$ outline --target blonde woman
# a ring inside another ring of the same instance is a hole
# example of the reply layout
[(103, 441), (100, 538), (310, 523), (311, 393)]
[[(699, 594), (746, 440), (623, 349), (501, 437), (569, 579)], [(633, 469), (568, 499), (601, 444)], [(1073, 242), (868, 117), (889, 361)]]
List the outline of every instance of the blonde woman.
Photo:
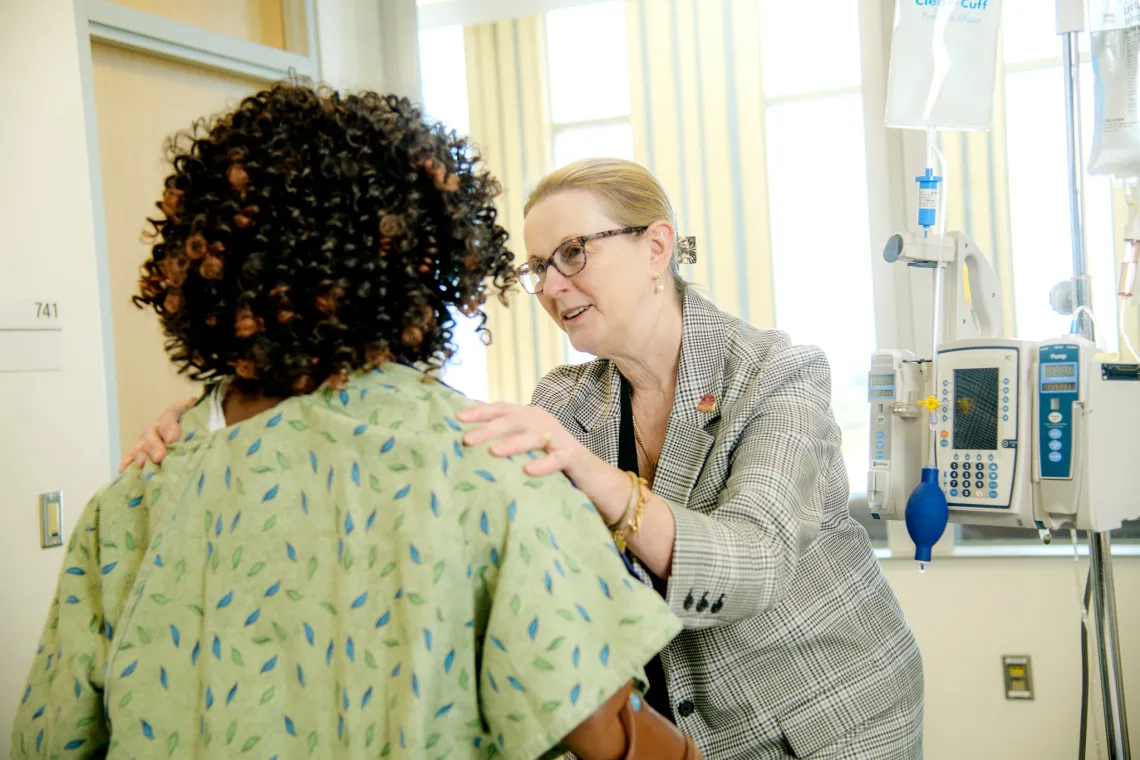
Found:
[[(650, 703), (694, 738), (705, 756), (715, 758), (908, 759), (922, 756), (923, 672), (918, 646), (873, 554), (867, 533), (848, 513), (849, 487), (830, 401), (830, 373), (825, 355), (815, 347), (791, 345), (785, 333), (755, 327), (722, 312), (683, 283), (677, 260), (694, 256), (691, 241), (678, 241), (675, 213), (659, 181), (642, 166), (613, 158), (571, 163), (542, 180), (526, 204), (525, 241), (529, 260), (518, 269), (519, 279), (578, 349), (599, 358), (584, 365), (558, 367), (541, 380), (530, 405), (488, 404), (461, 412), (461, 421), (482, 424), (465, 435), (469, 445), (493, 442), (491, 452), (503, 457), (544, 446), (549, 456), (524, 464), (531, 476), (561, 470), (593, 501), (601, 518), (619, 537), (640, 581), (656, 588), (685, 628), (647, 667)], [(161, 454), (160, 433), (173, 433), (177, 410), (172, 410), (140, 446), (140, 456)]]

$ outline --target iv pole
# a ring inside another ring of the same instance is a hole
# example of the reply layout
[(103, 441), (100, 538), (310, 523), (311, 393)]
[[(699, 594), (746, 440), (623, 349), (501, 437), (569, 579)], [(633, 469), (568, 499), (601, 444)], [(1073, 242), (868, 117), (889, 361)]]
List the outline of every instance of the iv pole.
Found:
[[(1072, 279), (1074, 306), (1091, 309), (1091, 280), (1088, 274), (1084, 219), (1083, 156), (1080, 121), (1080, 33), (1084, 31), (1085, 12), (1083, 0), (1056, 0), (1057, 33), (1062, 37), (1070, 213), (1073, 271)], [(1090, 567), (1095, 613), (1106, 737), (1111, 760), (1131, 760), (1121, 668), (1112, 564), (1110, 533), (1089, 531)], [(1094, 327), (1086, 310), (1080, 310), (1076, 312), (1081, 336), (1095, 344)]]

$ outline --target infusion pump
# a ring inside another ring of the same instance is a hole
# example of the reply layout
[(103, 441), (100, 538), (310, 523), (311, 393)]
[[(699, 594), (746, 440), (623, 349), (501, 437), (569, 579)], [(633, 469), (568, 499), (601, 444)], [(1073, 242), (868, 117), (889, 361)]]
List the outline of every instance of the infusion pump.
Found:
[[(868, 499), (872, 514), (879, 519), (903, 519), (906, 502), (930, 456), (930, 434), (934, 436), (935, 463), (952, 522), (993, 526), (1108, 531), (1140, 513), (1140, 365), (1097, 361), (1093, 344), (1072, 335), (1040, 342), (998, 338), (980, 338), (949, 342), (938, 347), (937, 377), (930, 377), (932, 363), (915, 361), (908, 351), (876, 351), (869, 374), (870, 440)], [(932, 429), (927, 408), (918, 403), (932, 394), (938, 403)]]

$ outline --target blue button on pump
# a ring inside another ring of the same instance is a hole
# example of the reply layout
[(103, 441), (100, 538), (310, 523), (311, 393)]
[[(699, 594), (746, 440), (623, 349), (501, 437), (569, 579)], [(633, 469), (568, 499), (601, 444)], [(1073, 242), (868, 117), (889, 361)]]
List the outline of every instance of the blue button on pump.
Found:
[(1049, 431), (1049, 437), (1055, 440), (1060, 439), (1063, 434), (1061, 430), (1054, 428)]
[(994, 471), (998, 470), (998, 466), (996, 463), (992, 463), (988, 466), (990, 470)]
[(1049, 460), (1055, 463), (1060, 462), (1063, 456), (1058, 452), (1051, 452), (1049, 455)]
[(1062, 448), (1062, 444), (1059, 440), (1054, 440), (1049, 442), (1049, 449), (1053, 451), (1058, 451)]
[(881, 451), (877, 452), (876, 453), (876, 459), (884, 459), (885, 457), (885, 453)]
[(946, 440), (942, 440), (940, 443), (941, 446), (945, 448), (946, 447), (948, 447), (948, 441)]
[(958, 490), (956, 489), (951, 489), (949, 494), (953, 497), (957, 497), (958, 495)]
[(886, 436), (884, 431), (877, 431), (876, 434), (876, 438), (878, 439), (882, 439)]
[(998, 498), (998, 492), (995, 490), (990, 490), (988, 496), (989, 494), (989, 498), (994, 499)]

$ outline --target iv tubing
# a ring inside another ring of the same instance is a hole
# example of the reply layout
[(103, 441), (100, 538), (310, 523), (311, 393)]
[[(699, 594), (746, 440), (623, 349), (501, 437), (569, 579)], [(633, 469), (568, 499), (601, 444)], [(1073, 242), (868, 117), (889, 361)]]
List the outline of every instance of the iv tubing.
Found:
[[(939, 237), (938, 260), (935, 267), (935, 277), (933, 307), (931, 359), (931, 382), (936, 382), (938, 365), (937, 350), (940, 335), (943, 268), (942, 254), (945, 241), (947, 195), (945, 185), (946, 162), (943, 154), (935, 144), (935, 130), (930, 127), (927, 131), (928, 164), (933, 164), (934, 155), (938, 156), (940, 175), (942, 179), (942, 186), (939, 191), (938, 233)], [(936, 462), (937, 441), (932, 428), (930, 437), (929, 466), (934, 467)]]
[(1133, 361), (1140, 362), (1140, 355), (1138, 355), (1131, 341), (1126, 328), (1126, 317), (1128, 310), (1129, 303), (1127, 298), (1121, 297), (1119, 301), (1118, 313), (1119, 317), (1119, 331), (1120, 337), (1131, 355)]

